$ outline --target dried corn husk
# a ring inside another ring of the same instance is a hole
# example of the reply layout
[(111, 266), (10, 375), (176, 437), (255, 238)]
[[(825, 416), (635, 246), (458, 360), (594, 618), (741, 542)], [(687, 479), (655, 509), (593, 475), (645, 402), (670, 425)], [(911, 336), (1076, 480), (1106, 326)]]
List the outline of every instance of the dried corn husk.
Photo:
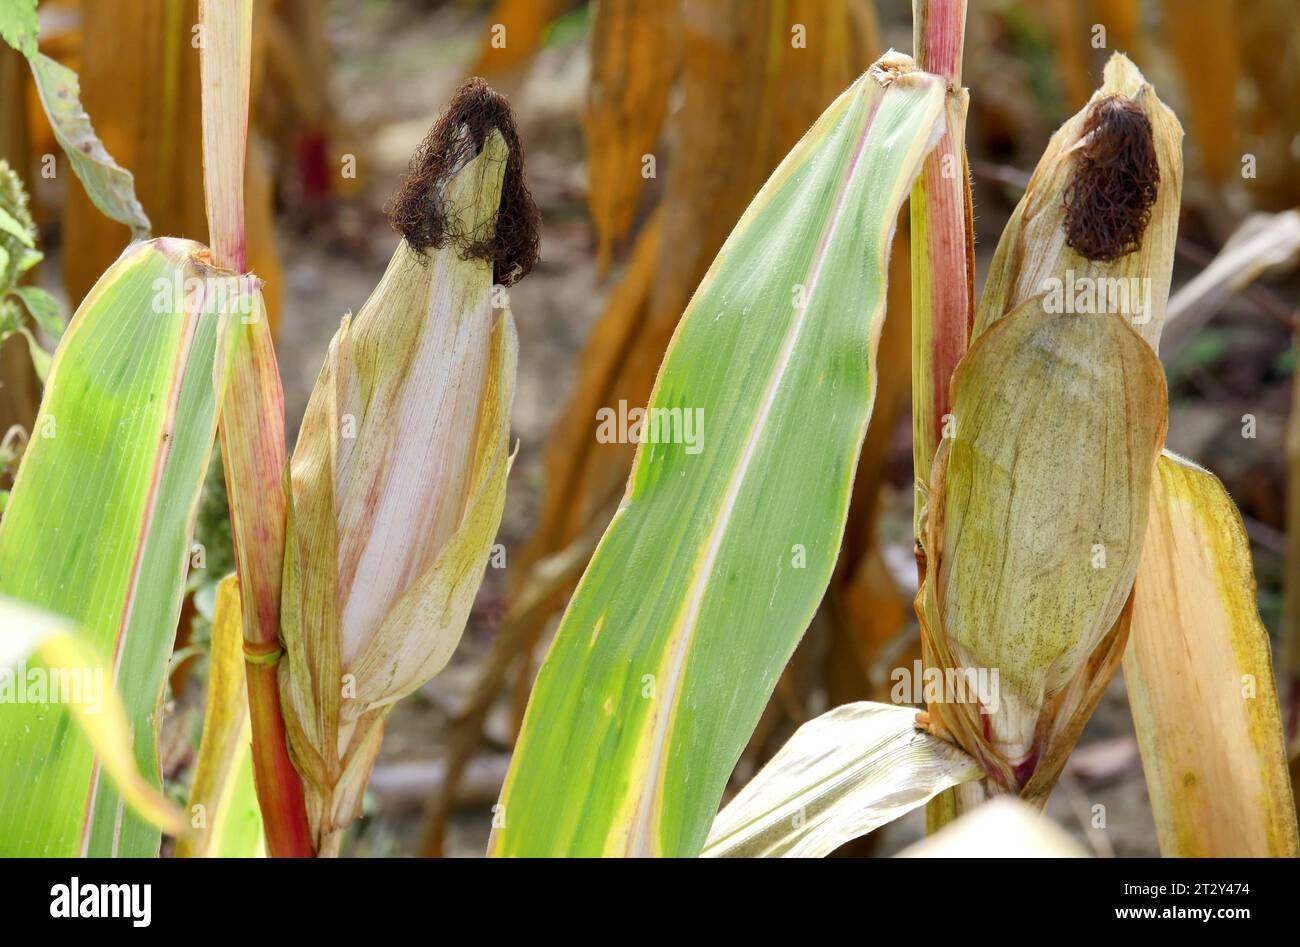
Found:
[(1122, 654), (1128, 631), (1130, 592), (1141, 555), (1151, 477), (1165, 437), (1167, 405), (1163, 371), (1152, 350), (1119, 314), (1085, 315), (1048, 313), (1037, 297), (1004, 318), (976, 341), (954, 377), (955, 436), (945, 440), (936, 456), (924, 543), (927, 572), (917, 600), (928, 667), (977, 675), (977, 689), (947, 688), (928, 704), (933, 724), (981, 761), (990, 777), (986, 788), (1044, 799)]

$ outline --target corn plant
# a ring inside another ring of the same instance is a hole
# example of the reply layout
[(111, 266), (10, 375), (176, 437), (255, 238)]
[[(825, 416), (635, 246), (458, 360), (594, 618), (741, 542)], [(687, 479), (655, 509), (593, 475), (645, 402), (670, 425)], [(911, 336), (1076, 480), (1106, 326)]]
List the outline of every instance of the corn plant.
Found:
[[(524, 183), (522, 151), (508, 104), (479, 80), (464, 85), (418, 152), (393, 213), (403, 238), (384, 278), (357, 317), (346, 316), (331, 347), (292, 457), (286, 451), (281, 383), (260, 283), (245, 271), (243, 187), (253, 4), (210, 0), (201, 5), (203, 173), (211, 247), (169, 237), (132, 242), (83, 300), (52, 362), (32, 445), (26, 450), (0, 530), (0, 609), (5, 621), (5, 685), (14, 679), (10, 665), (34, 653), (51, 674), (87, 650), (108, 659), (97, 666), (127, 703), (110, 727), (68, 728), (77, 708), (55, 701), (23, 702), (0, 718), (0, 767), (33, 775), (0, 793), (0, 851), (7, 853), (156, 855), (160, 828), (178, 837), (179, 855), (253, 854), (262, 846), (272, 855), (332, 855), (356, 815), (391, 706), (442, 669), (463, 630), (500, 519), (510, 458), (508, 434), (517, 344), (505, 288), (526, 275), (538, 256), (537, 213)], [(199, 490), (220, 431), (237, 572), (218, 586), (207, 713), (185, 827), (158, 795), (157, 746), (164, 678), (181, 602)], [(4, 7), (3, 36), (61, 82), (60, 109), (76, 111), (78, 173), (106, 212), (138, 207), (130, 181), (99, 144), (76, 101), (74, 77), (37, 53), (34, 3)]]
[[(538, 677), (496, 815), (492, 855), (819, 855), (933, 798), (932, 828), (994, 796), (1012, 795), (1041, 808), (1108, 681), (1123, 662), (1161, 843), (1166, 854), (1296, 855), (1297, 833), (1267, 636), (1259, 620), (1241, 518), (1214, 475), (1162, 450), (1167, 424), (1166, 384), (1156, 352), (1169, 288), (1182, 176), (1181, 126), (1133, 64), (1116, 53), (1091, 101), (1055, 134), (1002, 238), (978, 309), (971, 300), (969, 202), (961, 143), (966, 93), (958, 87), (964, 3), (917, 3), (918, 49), (930, 74), (896, 53), (886, 57), (827, 110), (755, 198), (694, 296), (662, 364), (648, 412), (704, 411), (712, 438), (698, 457), (651, 436), (640, 444), (626, 493), (569, 606)], [(914, 371), (920, 616), (925, 663), (922, 712), (868, 702), (840, 707), (806, 725), (719, 814), (725, 782), (830, 576), (857, 450), (870, 414), (885, 257), (893, 219), (913, 179)]]

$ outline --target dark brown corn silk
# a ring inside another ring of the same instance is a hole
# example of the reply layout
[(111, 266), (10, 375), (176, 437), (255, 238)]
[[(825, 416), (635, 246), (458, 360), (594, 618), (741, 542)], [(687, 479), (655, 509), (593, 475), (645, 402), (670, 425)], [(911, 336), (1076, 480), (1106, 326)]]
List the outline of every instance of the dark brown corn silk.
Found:
[[(464, 259), (476, 258), (492, 262), (494, 282), (509, 286), (526, 276), (538, 259), (540, 214), (525, 182), (523, 149), (507, 98), (493, 91), (483, 79), (475, 77), (464, 81), (411, 160), (409, 169), (388, 210), (390, 222), (416, 251), (456, 246)], [(500, 206), (494, 227), (489, 223), (472, 231), (457, 214), (450, 214), (442, 197), (446, 182), (468, 161), (481, 152), (488, 133), (495, 128), (501, 133), (509, 151), (505, 169)]]
[(1064, 195), (1066, 240), (1069, 246), (1091, 261), (1112, 262), (1139, 248), (1158, 194), (1160, 176), (1150, 120), (1141, 108), (1125, 97), (1111, 96), (1097, 102), (1084, 121), (1082, 146), (1077, 153), (1075, 174)]

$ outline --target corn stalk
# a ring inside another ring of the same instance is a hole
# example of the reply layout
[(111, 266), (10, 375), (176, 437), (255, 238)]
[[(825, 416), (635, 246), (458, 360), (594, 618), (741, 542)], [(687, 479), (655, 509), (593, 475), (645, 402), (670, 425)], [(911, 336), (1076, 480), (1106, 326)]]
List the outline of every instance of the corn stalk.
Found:
[[(950, 380), (967, 347), (974, 316), (974, 241), (970, 183), (964, 138), (969, 95), (960, 85), (967, 0), (913, 0), (914, 45), (919, 67), (943, 77), (948, 84), (942, 139), (926, 159), (911, 195), (912, 257), (912, 395), (914, 496), (913, 529), (919, 576), (925, 575), (926, 564), (921, 532), (929, 498), (928, 489), (934, 455), (952, 419)], [(927, 808), (932, 829), (944, 823), (953, 806), (954, 793), (944, 792)]]
[[(229, 388), (222, 407), (220, 431), (240, 592), (257, 788), (270, 855), (300, 857), (313, 853), (300, 780), (289, 757), (281, 708), (276, 665), (280, 656), (280, 598), (285, 538), (285, 447), (283, 394), (265, 307), (256, 281), (244, 280), (246, 312), (236, 327)], [(204, 183), (213, 261), (233, 278), (244, 272), (245, 256), (243, 188), (250, 74), (252, 2), (225, 2), (206, 0), (201, 4), (203, 104)]]

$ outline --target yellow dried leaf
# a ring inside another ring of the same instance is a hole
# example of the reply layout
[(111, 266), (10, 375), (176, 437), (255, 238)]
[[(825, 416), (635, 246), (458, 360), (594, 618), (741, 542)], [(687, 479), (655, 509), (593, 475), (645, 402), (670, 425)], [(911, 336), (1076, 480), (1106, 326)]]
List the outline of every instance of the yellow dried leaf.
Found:
[(1141, 564), (1137, 577), (1132, 631), (1124, 662), (1124, 672), (1162, 853), (1167, 856), (1298, 856), (1300, 849), (1268, 636), (1259, 618), (1249, 543), (1239, 513), (1215, 475), (1167, 452), (1157, 465)]
[(657, 170), (655, 151), (680, 61), (680, 28), (675, 5), (666, 9), (658, 0), (603, 0), (595, 9), (591, 35), (592, 70), (583, 125), (587, 144), (588, 202), (598, 239), (598, 263), (602, 273), (608, 266), (614, 247), (625, 238), (631, 227), (641, 192)]
[(176, 857), (252, 856), (265, 854), (260, 814), (253, 798), (240, 798), (241, 781), (249, 777), (251, 736), (245, 675), (240, 595), (237, 581), (233, 573), (218, 583), (214, 608), (208, 682), (201, 741), (190, 789), (189, 805), (190, 829), (177, 840)]

